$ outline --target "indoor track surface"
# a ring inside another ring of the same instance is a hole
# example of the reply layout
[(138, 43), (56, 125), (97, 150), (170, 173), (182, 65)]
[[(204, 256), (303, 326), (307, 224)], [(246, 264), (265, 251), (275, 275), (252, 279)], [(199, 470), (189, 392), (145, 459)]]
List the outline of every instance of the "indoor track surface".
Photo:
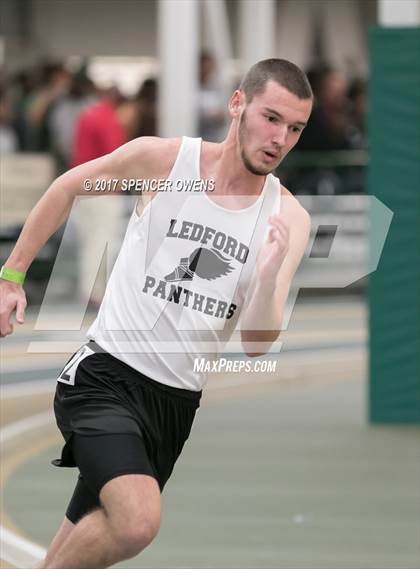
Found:
[[(211, 375), (191, 436), (163, 493), (162, 529), (153, 544), (137, 558), (115, 565), (120, 568), (205, 569), (419, 569), (418, 458), (418, 431), (413, 427), (367, 425), (367, 332), (365, 303), (357, 296), (327, 298), (310, 298), (297, 302), (288, 330), (282, 334), (283, 348), (279, 355), (266, 358), (278, 360), (276, 373), (220, 373)], [(54, 379), (69, 355), (65, 354), (27, 354), (28, 343), (41, 335), (33, 329), (36, 314), (31, 313), (23, 327), (2, 342), (1, 457), (2, 510), (1, 567), (31, 568), (38, 560), (60, 524), (76, 478), (76, 470), (51, 467), (50, 460), (59, 456), (62, 441), (52, 415)], [(70, 307), (56, 307), (63, 320)]]

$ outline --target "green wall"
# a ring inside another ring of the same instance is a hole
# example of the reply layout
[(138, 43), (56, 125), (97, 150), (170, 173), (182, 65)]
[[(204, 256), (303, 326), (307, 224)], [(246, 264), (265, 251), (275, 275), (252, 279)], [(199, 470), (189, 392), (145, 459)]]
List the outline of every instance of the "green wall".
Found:
[(370, 342), (369, 419), (372, 423), (420, 423), (420, 134), (420, 28), (372, 28), (369, 35), (370, 69), (369, 98), (369, 120), (370, 168), (368, 180), (368, 193), (375, 196), (395, 213), (377, 271), (372, 274), (369, 282)]

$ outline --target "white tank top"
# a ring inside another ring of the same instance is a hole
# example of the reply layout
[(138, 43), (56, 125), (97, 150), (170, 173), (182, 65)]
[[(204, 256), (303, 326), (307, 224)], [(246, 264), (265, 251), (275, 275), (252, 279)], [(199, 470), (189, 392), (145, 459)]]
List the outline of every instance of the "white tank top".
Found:
[(200, 180), (200, 163), (201, 139), (184, 137), (167, 184), (173, 191), (160, 191), (147, 205), (139, 217), (135, 208), (130, 219), (122, 246), (109, 279), (104, 297), (97, 316), (87, 333), (88, 338), (95, 340), (102, 348), (143, 374), (159, 382), (175, 387), (197, 391), (203, 388), (207, 380), (207, 373), (194, 371), (194, 359), (204, 357), (209, 360), (218, 356), (235, 328), (254, 267), (257, 253), (268, 232), (268, 216), (279, 211), (281, 195), (279, 180), (271, 174), (267, 176), (262, 192), (250, 207), (238, 210), (225, 209), (211, 200), (211, 193), (186, 191), (177, 191), (185, 180)]

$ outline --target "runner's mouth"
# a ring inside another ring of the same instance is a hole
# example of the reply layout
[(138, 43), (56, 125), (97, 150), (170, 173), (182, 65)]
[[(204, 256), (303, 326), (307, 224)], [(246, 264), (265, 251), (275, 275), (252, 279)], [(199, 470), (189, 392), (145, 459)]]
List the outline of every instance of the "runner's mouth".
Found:
[(276, 154), (269, 152), (264, 150), (263, 153), (271, 160), (277, 159), (278, 158)]

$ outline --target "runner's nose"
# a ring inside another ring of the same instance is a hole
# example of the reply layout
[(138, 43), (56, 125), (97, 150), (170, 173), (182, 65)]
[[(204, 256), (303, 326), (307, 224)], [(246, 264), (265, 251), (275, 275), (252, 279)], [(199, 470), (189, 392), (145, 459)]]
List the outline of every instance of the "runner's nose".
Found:
[(277, 128), (272, 140), (273, 145), (279, 148), (281, 148), (285, 146), (287, 138), (288, 130), (288, 129), (286, 124), (281, 124)]

